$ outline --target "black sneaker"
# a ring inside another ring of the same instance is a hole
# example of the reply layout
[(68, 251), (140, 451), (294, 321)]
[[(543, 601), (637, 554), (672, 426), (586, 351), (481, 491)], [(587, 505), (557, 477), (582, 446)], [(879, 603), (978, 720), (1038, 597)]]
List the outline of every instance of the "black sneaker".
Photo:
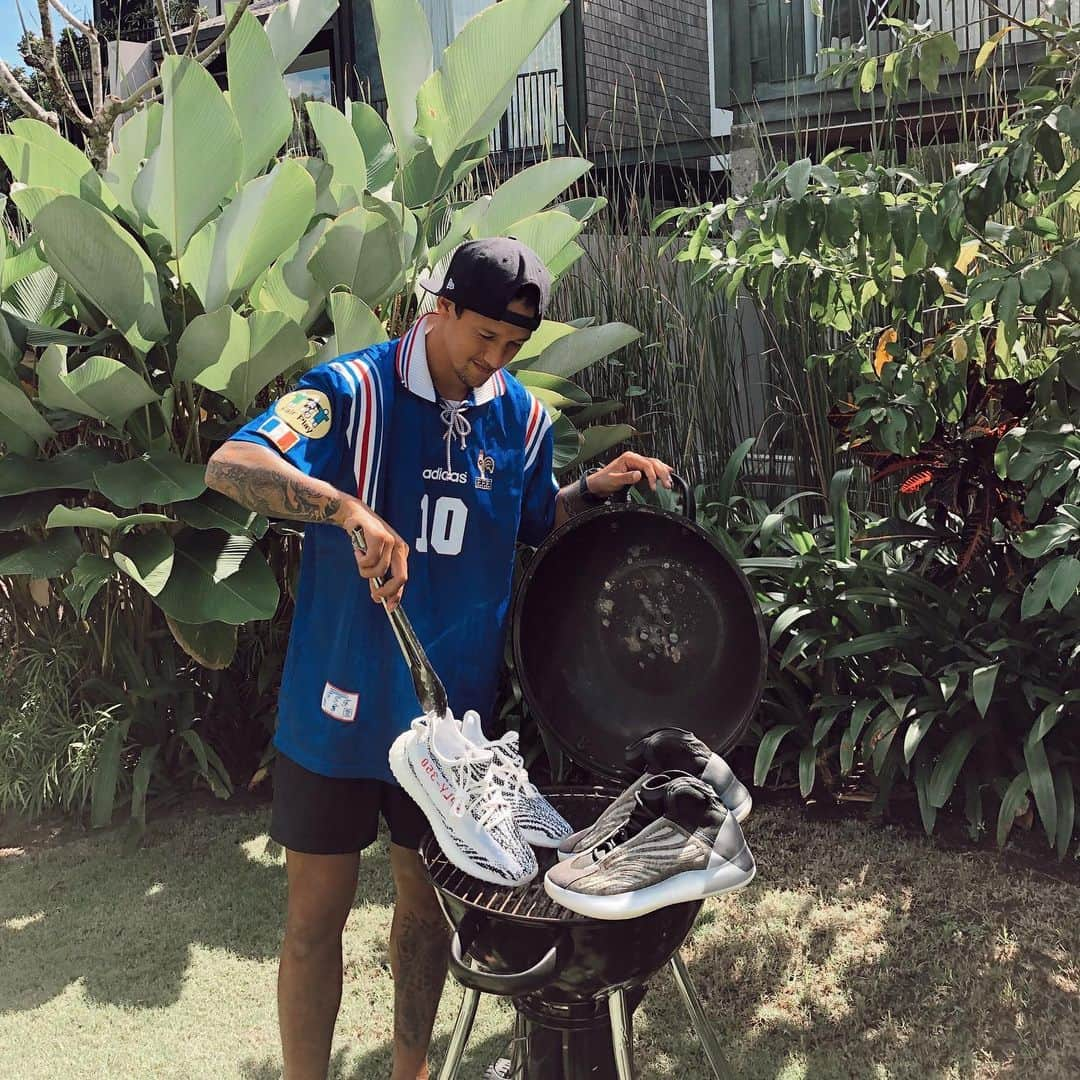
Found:
[(726, 808), (733, 813), (740, 825), (746, 818), (752, 809), (752, 799), (749, 791), (736, 777), (726, 762), (690, 731), (673, 727), (666, 727), (657, 730), (631, 744), (626, 750), (626, 765), (637, 772), (658, 773), (671, 770), (679, 770), (701, 779), (712, 786)]
[(511, 1077), (512, 1063), (511, 1059), (503, 1057), (498, 1059), (488, 1067), (483, 1075), (482, 1080), (510, 1080)]

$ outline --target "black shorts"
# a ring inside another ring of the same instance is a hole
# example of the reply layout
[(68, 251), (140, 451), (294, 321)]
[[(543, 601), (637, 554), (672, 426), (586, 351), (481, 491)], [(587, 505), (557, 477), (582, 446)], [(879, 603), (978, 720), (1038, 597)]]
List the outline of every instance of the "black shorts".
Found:
[(387, 823), (392, 843), (415, 850), (429, 828), (423, 813), (407, 793), (395, 785), (376, 779), (327, 777), (308, 770), (279, 751), (274, 765), (272, 810), (270, 836), (286, 849), (309, 854), (342, 854), (360, 852), (377, 839), (380, 813)]

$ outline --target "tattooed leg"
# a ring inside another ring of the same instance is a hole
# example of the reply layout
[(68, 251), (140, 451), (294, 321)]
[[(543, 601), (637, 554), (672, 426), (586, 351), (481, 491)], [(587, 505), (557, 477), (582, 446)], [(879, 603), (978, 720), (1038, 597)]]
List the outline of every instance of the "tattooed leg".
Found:
[(450, 932), (415, 851), (391, 845), (391, 860), (397, 896), (390, 941), (390, 956), (395, 985), (394, 1054), (392, 1080), (421, 1080), (428, 1076), (426, 1057), (432, 1029), (446, 976)]

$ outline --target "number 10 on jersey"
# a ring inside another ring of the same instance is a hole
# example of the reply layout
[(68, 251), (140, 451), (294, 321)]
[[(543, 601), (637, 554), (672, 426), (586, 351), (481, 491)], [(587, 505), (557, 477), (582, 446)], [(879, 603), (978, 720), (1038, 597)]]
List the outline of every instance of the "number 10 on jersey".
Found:
[(461, 554), (469, 507), (459, 497), (439, 496), (431, 509), (429, 494), (422, 496), (420, 508), (421, 515), (420, 534), (415, 541), (414, 548), (417, 552), (426, 553), (430, 549), (438, 554), (452, 556)]

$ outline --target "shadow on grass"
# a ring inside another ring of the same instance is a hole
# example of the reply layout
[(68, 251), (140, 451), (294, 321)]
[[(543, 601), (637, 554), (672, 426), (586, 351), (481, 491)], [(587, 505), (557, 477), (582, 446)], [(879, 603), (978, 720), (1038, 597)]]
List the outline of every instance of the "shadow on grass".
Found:
[[(709, 901), (683, 952), (704, 1007), (741, 1079), (838, 1080), (1028, 1076), (1048, 1080), (1080, 1077), (1080, 891), (1072, 884), (1004, 870), (990, 855), (948, 853), (894, 831), (851, 822), (808, 824), (767, 810), (746, 826), (759, 866), (758, 878), (742, 893)], [(35, 1009), (78, 980), (93, 1001), (142, 1009), (174, 1004), (180, 996), (193, 947), (204, 946), (262, 962), (276, 960), (284, 918), (285, 882), (283, 868), (262, 852), (263, 815), (198, 815), (155, 825), (143, 850), (122, 856), (120, 837), (95, 835), (55, 848), (0, 860), (0, 1013)], [(656, 976), (634, 1022), (640, 1080), (705, 1080), (710, 1074), (668, 972)], [(346, 1043), (329, 1074), (341, 1080), (381, 1080), (389, 1075), (390, 1043), (358, 1055)], [(393, 895), (385, 846), (378, 845), (363, 860), (356, 905), (389, 906)], [(461, 1075), (471, 1080), (503, 1050), (505, 1035), (490, 1035), (490, 1026), (476, 1034)], [(282, 1075), (277, 1056), (222, 1061), (221, 1075), (266, 1080)], [(385, 964), (385, 944), (372, 934), (351, 960), (370, 972)], [(444, 1016), (431, 1060), (441, 1062), (449, 1038)]]
[[(852, 822), (794, 829), (780, 817), (770, 816), (746, 828), (760, 865), (758, 879), (741, 895), (714, 900), (704, 911), (684, 951), (694, 985), (741, 1079), (787, 1077), (816, 1080), (1021, 1076), (1058, 1080), (1080, 1076), (1080, 922), (1075, 916), (1080, 895), (1074, 885), (1007, 871), (992, 856), (943, 854), (927, 842)], [(711, 1076), (704, 1055), (695, 1047), (672, 980), (666, 972), (654, 980), (639, 1012), (638, 1056), (644, 1080)]]
[[(264, 844), (256, 838), (266, 826), (265, 816), (201, 814), (189, 819), (172, 819), (153, 826), (142, 849), (124, 855), (120, 833), (93, 835), (50, 849), (0, 859), (0, 1013), (35, 1009), (80, 979), (88, 997), (105, 1004), (150, 1008), (172, 1004), (179, 999), (192, 946), (223, 949), (245, 959), (266, 960), (277, 957), (283, 932), (286, 894), (284, 867), (264, 854)], [(364, 859), (356, 904), (392, 902), (392, 888), (386, 859), (375, 853)]]

